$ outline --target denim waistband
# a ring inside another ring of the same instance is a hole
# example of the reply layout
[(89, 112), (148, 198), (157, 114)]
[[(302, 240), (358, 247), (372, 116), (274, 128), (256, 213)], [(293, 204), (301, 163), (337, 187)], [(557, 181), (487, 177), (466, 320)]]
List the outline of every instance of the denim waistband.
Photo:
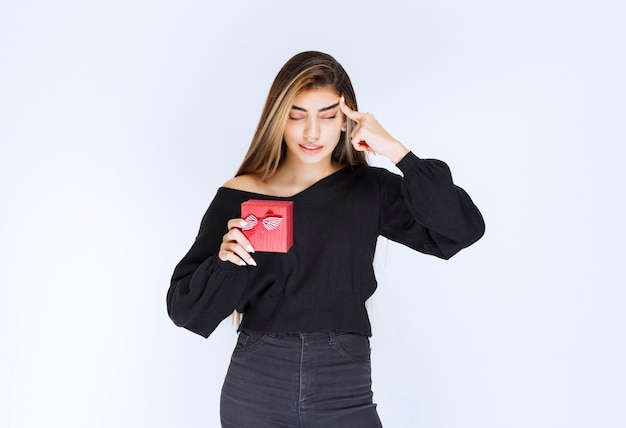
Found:
[(300, 339), (313, 338), (328, 338), (332, 340), (332, 338), (338, 335), (349, 334), (361, 334), (340, 330), (328, 330), (324, 331), (304, 332), (263, 332), (246, 329), (243, 330), (243, 332), (247, 334), (258, 335), (265, 335), (269, 337), (278, 338), (283, 337), (287, 339), (294, 338)]

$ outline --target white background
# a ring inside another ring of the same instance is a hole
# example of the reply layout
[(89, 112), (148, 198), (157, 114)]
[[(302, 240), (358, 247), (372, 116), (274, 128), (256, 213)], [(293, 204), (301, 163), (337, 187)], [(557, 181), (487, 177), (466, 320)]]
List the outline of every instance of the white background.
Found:
[[(626, 300), (624, 264), (624, 155), (626, 107), (626, 5), (621, 1), (496, 0), (390, 1), (251, 1), (148, 0), (69, 1), (2, 0), (0, 14), (0, 427), (217, 427), (219, 392), (237, 334), (227, 319), (207, 341), (172, 324), (166, 313), (165, 296), (173, 268), (193, 242), (201, 217), (220, 185), (234, 174), (249, 144), (271, 81), (284, 62), (294, 54), (311, 48), (333, 54), (350, 73), (362, 111), (373, 111), (388, 130), (420, 156), (443, 159), (451, 166), (455, 181), (469, 192), (486, 218), (487, 234), (475, 245), (446, 262), (416, 253), (391, 242), (381, 242), (376, 262), (380, 286), (371, 304), (374, 392), (386, 427), (451, 428), (623, 428), (626, 424)], [(383, 158), (373, 162), (396, 170)]]

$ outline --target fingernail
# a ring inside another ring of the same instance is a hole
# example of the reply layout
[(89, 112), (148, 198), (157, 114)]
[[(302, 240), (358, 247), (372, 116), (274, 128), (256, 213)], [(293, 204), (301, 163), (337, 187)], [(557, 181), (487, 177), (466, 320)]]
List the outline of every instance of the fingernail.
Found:
[(241, 221), (240, 224), (241, 227), (243, 227), (247, 225), (247, 222), (243, 221)]
[(342, 103), (346, 103), (345, 102), (344, 94), (343, 96), (342, 94), (340, 99)]
[(239, 265), (242, 266), (246, 266), (246, 263), (242, 260), (240, 260)]
[(247, 251), (253, 253), (255, 252), (252, 246), (250, 245), (247, 246)]
[(249, 259), (248, 264), (255, 266), (257, 266), (257, 265), (254, 259), (250, 258), (252, 259)]

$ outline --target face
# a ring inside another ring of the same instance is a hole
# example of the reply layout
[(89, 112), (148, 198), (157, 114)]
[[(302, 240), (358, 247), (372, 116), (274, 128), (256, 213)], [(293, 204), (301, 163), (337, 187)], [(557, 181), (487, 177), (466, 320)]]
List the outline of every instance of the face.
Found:
[(286, 123), (283, 137), (287, 147), (286, 154), (287, 159), (307, 164), (330, 164), (332, 153), (339, 141), (342, 130), (345, 130), (345, 118), (339, 107), (339, 95), (331, 88), (323, 87), (304, 91), (295, 98)]

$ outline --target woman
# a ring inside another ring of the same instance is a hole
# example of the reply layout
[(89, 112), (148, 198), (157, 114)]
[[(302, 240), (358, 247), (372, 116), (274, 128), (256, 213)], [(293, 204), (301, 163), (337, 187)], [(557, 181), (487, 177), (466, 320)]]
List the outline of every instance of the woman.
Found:
[[(381, 427), (372, 398), (369, 339), (371, 328), (364, 303), (377, 288), (372, 263), (379, 234), (421, 252), (446, 259), (479, 239), (484, 232), (484, 220), (466, 192), (454, 185), (448, 168), (442, 161), (420, 159), (394, 138), (368, 113), (358, 112), (355, 95), (348, 75), (334, 58), (321, 52), (303, 52), (290, 59), (280, 70), (270, 90), (256, 133), (236, 176), (219, 189), (203, 219), (195, 243), (175, 269), (167, 298), (169, 315), (176, 324), (206, 337), (234, 310), (242, 315), (239, 337), (222, 390), (221, 411), (222, 427)], [(250, 199), (293, 201), (293, 246), (285, 253), (256, 252), (242, 230), (247, 224), (240, 212), (241, 203)], [(403, 178), (384, 169), (367, 166), (367, 152), (390, 158), (403, 173)]]

